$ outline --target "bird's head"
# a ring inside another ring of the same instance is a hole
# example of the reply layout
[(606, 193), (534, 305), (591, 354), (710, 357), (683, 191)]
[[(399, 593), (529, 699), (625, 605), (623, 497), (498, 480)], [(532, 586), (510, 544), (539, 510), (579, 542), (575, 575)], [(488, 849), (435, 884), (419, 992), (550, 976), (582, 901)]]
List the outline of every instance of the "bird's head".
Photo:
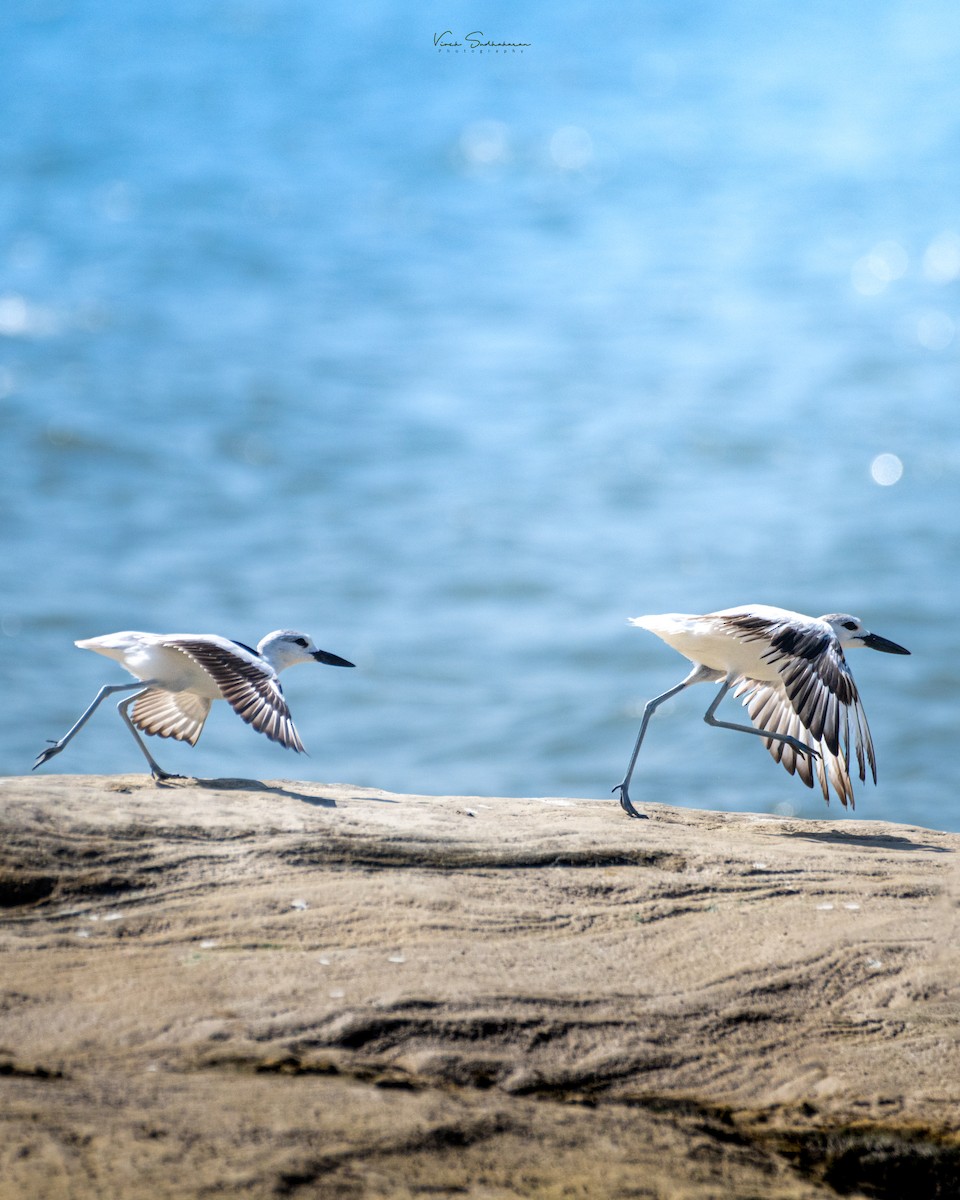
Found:
[(335, 666), (352, 667), (354, 664), (334, 654), (318, 649), (308, 635), (292, 630), (277, 630), (265, 636), (258, 645), (257, 651), (278, 672), (297, 663), (313, 661)]
[(864, 646), (883, 652), (904, 655), (910, 655), (909, 651), (896, 643), (866, 630), (859, 618), (846, 614), (829, 614), (819, 618), (830, 625), (842, 647), (855, 647)]

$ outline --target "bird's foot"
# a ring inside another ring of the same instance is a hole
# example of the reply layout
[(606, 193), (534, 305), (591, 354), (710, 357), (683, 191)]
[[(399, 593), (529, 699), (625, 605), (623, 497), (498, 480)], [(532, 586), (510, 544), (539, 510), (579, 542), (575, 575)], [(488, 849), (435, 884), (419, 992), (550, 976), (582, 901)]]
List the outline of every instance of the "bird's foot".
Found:
[(37, 768), (60, 752), (65, 747), (59, 742), (50, 740), (51, 743), (49, 747), (41, 752), (37, 757), (31, 769), (36, 770)]
[(642, 819), (646, 819), (646, 815), (638, 811), (634, 806), (630, 800), (626, 782), (614, 786), (612, 793), (619, 793), (620, 805), (630, 818)]
[(178, 780), (186, 777), (175, 773), (167, 773), (157, 766), (151, 769), (152, 778), (159, 784), (171, 780)]
[(798, 752), (808, 756), (810, 759), (815, 761), (821, 758), (821, 754), (819, 750), (791, 736), (788, 743)]

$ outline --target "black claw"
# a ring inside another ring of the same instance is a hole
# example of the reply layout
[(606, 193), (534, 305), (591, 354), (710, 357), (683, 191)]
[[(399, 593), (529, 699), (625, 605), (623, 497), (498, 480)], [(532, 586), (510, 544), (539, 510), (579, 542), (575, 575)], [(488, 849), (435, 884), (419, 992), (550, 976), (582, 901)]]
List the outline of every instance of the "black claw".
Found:
[(57, 747), (58, 743), (52, 740), (49, 740), (53, 749), (44, 750), (37, 756), (31, 769), (34, 770), (54, 756), (58, 751)]
[(630, 800), (627, 790), (624, 784), (619, 784), (612, 789), (612, 793), (620, 792), (620, 804), (622, 808), (629, 817), (636, 819), (647, 819), (646, 814), (641, 813), (635, 808)]

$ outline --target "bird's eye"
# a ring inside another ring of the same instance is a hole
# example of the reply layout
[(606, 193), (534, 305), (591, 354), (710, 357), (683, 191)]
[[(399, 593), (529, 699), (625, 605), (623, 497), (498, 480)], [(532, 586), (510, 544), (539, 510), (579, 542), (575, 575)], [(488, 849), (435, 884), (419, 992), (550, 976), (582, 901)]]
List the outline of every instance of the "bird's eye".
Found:
[(302, 637), (295, 639), (295, 644), (300, 647), (305, 648), (307, 647), (308, 643), (306, 639)]
[(858, 626), (857, 622), (851, 620), (843, 622), (843, 627), (848, 630), (851, 631), (857, 630)]

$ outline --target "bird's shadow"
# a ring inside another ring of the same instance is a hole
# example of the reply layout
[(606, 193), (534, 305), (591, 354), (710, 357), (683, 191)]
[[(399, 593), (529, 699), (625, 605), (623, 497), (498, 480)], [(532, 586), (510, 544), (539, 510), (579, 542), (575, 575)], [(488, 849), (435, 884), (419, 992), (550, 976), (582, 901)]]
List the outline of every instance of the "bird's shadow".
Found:
[(230, 790), (258, 792), (293, 799), (316, 807), (337, 808), (336, 801), (332, 796), (323, 796), (311, 795), (288, 788), (264, 783), (258, 780), (235, 778), (219, 778), (209, 779), (193, 778), (190, 783), (203, 788), (231, 791)]
[(844, 846), (855, 845), (870, 849), (910, 851), (929, 851), (939, 853), (952, 853), (950, 848), (923, 841), (918, 841), (905, 837), (879, 833), (872, 834), (847, 833), (842, 831), (816, 832), (788, 831), (782, 836), (820, 842), (834, 843)]

